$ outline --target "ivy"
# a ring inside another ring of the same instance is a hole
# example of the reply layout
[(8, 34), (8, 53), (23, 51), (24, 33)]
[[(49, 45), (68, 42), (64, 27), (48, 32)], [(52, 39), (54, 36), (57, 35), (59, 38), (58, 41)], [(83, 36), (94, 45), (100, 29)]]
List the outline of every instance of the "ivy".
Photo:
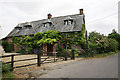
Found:
[(13, 38), (15, 43), (19, 44), (20, 45), (26, 45), (31, 52), (32, 50), (32, 49), (40, 47), (44, 44), (52, 44), (56, 42), (61, 43), (64, 45), (68, 45), (69, 48), (72, 44), (75, 44), (83, 46), (85, 43), (85, 39), (84, 35), (85, 31), (85, 27), (83, 24), (82, 31), (80, 32), (66, 33), (62, 33), (58, 31), (54, 30), (46, 31), (42, 33), (39, 32), (33, 35), (35, 36), (31, 37), (27, 36), (22, 36), (22, 38), (21, 39), (16, 37), (17, 38)]

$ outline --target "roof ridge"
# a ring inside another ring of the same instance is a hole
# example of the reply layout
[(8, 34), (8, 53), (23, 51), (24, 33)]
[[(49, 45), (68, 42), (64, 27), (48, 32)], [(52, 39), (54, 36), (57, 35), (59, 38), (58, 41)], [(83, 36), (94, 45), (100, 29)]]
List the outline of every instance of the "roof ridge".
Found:
[[(72, 16), (75, 15), (80, 15), (78, 14), (73, 14), (71, 15), (59, 16), (51, 18), (52, 19), (62, 17)], [(34, 22), (46, 20), (48, 19), (42, 19), (41, 20), (29, 21), (28, 22)], [(26, 24), (27, 22), (23, 22), (25, 23), (19, 23), (22, 24)]]

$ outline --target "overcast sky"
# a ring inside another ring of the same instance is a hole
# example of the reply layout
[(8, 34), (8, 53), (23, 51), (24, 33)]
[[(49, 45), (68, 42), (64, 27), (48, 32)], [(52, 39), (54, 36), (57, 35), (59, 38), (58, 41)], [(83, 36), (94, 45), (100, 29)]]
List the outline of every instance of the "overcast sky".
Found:
[(18, 23), (20, 23), (32, 21), (38, 20), (45, 19), (47, 18), (47, 14), (50, 13), (51, 13), (53, 17), (62, 16), (68, 15), (77, 14), (79, 13), (79, 9), (83, 8), (84, 10), (85, 17), (86, 23), (86, 27), (88, 31), (88, 32), (95, 31), (99, 32), (106, 35), (110, 33), (111, 33), (112, 29), (116, 29), (114, 30), (118, 31), (118, 1), (120, 0), (0, 0), (0, 26), (1, 26), (0, 30), (1, 38), (2, 38), (8, 35), (8, 33), (10, 33)]

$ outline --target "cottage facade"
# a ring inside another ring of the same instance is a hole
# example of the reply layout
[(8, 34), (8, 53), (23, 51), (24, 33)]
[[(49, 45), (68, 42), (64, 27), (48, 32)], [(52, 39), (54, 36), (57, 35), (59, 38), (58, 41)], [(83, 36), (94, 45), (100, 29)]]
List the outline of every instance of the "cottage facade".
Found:
[[(85, 24), (85, 16), (83, 12), (83, 8), (82, 10), (81, 8), (79, 14), (69, 15), (65, 16), (53, 17), (53, 19), (51, 14), (48, 14), (48, 17), (49, 18), (40, 20), (28, 22), (18, 24), (6, 37), (5, 40), (6, 38), (8, 42), (11, 42), (11, 39), (13, 36), (18, 37), (22, 37), (24, 35), (32, 36), (36, 33), (39, 32), (43, 33), (42, 32), (50, 30), (55, 30), (66, 33), (76, 32), (80, 32), (82, 28), (82, 25)], [(56, 43), (52, 45), (46, 44), (43, 45), (43, 50), (45, 50), (47, 52), (55, 52), (56, 50), (56, 48), (55, 48), (57, 44)], [(15, 43), (14, 46), (14, 51), (17, 51), (19, 49)]]

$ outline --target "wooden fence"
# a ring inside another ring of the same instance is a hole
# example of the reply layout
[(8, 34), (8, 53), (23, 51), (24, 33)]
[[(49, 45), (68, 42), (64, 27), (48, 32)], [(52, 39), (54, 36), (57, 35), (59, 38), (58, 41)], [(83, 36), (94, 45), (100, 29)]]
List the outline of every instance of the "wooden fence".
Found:
[[(63, 58), (64, 61), (67, 61), (68, 57), (67, 54), (63, 54), (63, 55), (57, 53), (59, 52), (43, 52), (45, 53), (41, 52), (37, 54), (37, 58), (24, 59), (20, 60), (14, 60), (14, 57), (17, 56), (24, 55), (22, 54), (14, 54), (10, 55), (0, 56), (0, 58), (11, 57), (11, 61), (9, 62), (3, 62), (3, 64), (7, 64), (10, 63), (11, 65), (10, 64), (11, 68), (11, 72), (14, 68), (17, 68), (29, 66), (37, 64), (37, 66), (41, 66), (41, 64), (45, 64), (42, 62), (47, 61), (45, 60), (49, 61), (53, 61), (52, 60), (46, 60), (49, 59), (52, 55), (53, 59), (54, 57), (53, 62), (56, 62), (59, 58)], [(37, 63), (31, 64), (20, 66), (18, 66), (14, 67), (14, 63), (17, 62), (26, 61), (33, 60), (34, 60), (37, 59)], [(72, 61), (73, 60), (75, 59), (74, 50), (72, 50), (72, 56), (68, 56), (71, 57)], [(44, 53), (50, 54), (52, 54), (48, 56), (47, 54), (47, 58), (42, 58), (43, 54), (46, 54)], [(58, 59), (55, 58), (58, 57)], [(41, 60), (44, 59), (43, 61)]]

